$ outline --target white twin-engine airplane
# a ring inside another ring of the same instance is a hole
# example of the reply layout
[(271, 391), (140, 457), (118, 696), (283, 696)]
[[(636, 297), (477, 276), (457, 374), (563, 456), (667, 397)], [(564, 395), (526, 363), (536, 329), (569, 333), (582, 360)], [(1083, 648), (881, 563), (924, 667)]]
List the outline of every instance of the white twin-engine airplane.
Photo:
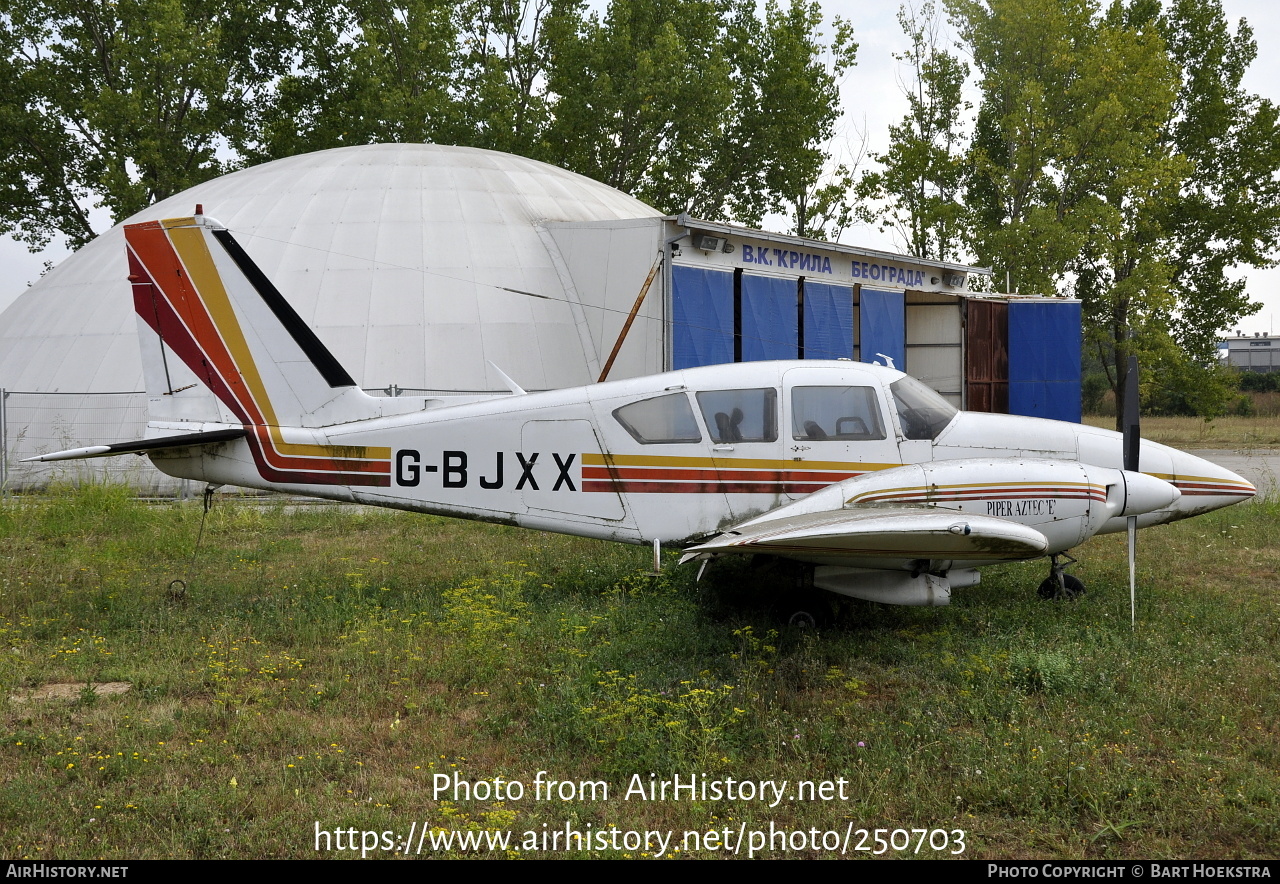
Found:
[(855, 597), (896, 604), (948, 604), (951, 588), (977, 584), (981, 565), (1049, 556), (1053, 564), (1041, 595), (1072, 595), (1081, 588), (1058, 558), (1094, 534), (1162, 524), (1237, 503), (1256, 494), (1252, 485), (1224, 468), (1168, 447), (1141, 440), (1139, 469), (1123, 469), (1122, 435), (1081, 425), (1022, 417), (958, 411), (925, 385), (891, 368), (844, 361), (777, 361), (712, 366), (568, 389), (527, 394), (512, 382), (510, 394), (465, 398), (375, 398), (362, 391), (224, 228), (198, 211), (194, 217), (128, 225), (125, 231), (149, 397), (148, 439), (43, 455), (43, 461), (142, 453), (171, 476), (512, 525), (632, 543), (678, 546), (689, 560), (733, 554), (766, 554), (808, 563), (814, 586)]

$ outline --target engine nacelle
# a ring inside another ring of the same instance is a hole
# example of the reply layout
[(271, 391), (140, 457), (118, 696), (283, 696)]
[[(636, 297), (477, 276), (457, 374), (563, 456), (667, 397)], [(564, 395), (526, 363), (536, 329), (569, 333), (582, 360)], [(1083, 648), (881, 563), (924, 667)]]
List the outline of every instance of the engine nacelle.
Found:
[(1040, 530), (1049, 543), (1049, 554), (1070, 549), (1097, 533), (1109, 519), (1166, 509), (1181, 496), (1173, 484), (1148, 475), (1075, 462), (1021, 458), (994, 458), (942, 461), (909, 465), (871, 473), (827, 487), (796, 503), (767, 515), (762, 521), (800, 513), (896, 505), (923, 506), (1006, 520)]
[(816, 587), (850, 597), (888, 604), (915, 606), (944, 606), (950, 604), (951, 584), (947, 577), (925, 573), (915, 576), (903, 571), (891, 571), (835, 566), (819, 566), (814, 569), (813, 583)]

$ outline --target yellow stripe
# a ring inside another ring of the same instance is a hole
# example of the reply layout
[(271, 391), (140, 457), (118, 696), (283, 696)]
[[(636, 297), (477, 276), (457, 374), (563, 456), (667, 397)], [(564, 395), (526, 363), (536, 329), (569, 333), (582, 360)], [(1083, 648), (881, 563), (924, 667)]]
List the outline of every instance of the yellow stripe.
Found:
[(804, 471), (864, 472), (900, 467), (901, 463), (863, 463), (724, 458), (663, 456), (659, 455), (620, 455), (585, 453), (582, 457), (582, 464), (591, 466), (697, 468), (725, 468)]
[(1216, 484), (1242, 488), (1249, 487), (1253, 487), (1251, 483), (1243, 483), (1223, 478), (1215, 477), (1209, 477), (1191, 476), (1183, 474), (1171, 474), (1147, 473), (1147, 475), (1170, 482), (1179, 481), (1200, 482)]
[(169, 230), (168, 235), (185, 266), (197, 294), (209, 313), (252, 397), (268, 426), (277, 425), (278, 421), (239, 323), (208, 249), (201, 230), (193, 226)]
[(181, 219), (168, 219), (162, 222), (168, 230), (168, 235), (185, 266), (196, 293), (207, 309), (251, 395), (261, 411), (275, 449), (282, 455), (314, 457), (340, 457), (344, 459), (387, 460), (391, 455), (391, 449), (384, 447), (363, 447), (363, 454), (356, 454), (362, 446), (341, 446), (345, 453), (337, 456), (333, 446), (284, 442), (279, 427), (279, 422), (234, 310), (200, 229), (193, 226), (193, 218)]
[[(910, 486), (868, 491), (848, 499), (845, 503), (850, 503), (870, 497), (878, 497), (888, 494), (914, 494), (923, 493), (927, 496), (939, 493), (964, 489), (996, 492), (1001, 489), (1009, 490), (1021, 488), (1042, 488), (1049, 484), (1044, 482), (1018, 482), (1016, 483), (979, 483), (933, 486)], [(1053, 488), (1069, 489), (1102, 490), (1103, 486), (1075, 482), (1070, 483), (1054, 483)], [(1054, 495), (1048, 494), (1045, 499)]]

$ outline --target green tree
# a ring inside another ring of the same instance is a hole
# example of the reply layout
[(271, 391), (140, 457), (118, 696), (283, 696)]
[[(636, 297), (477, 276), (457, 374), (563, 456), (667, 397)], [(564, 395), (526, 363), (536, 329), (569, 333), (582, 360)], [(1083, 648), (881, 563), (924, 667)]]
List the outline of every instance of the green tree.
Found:
[[(967, 166), (968, 145), (962, 130), (962, 116), (969, 107), (961, 95), (969, 67), (942, 47), (941, 24), (935, 4), (926, 1), (920, 8), (901, 6), (898, 19), (911, 44), (909, 50), (894, 57), (911, 72), (904, 89), (909, 111), (900, 123), (889, 126), (890, 148), (886, 153), (873, 156), (882, 169), (865, 173), (858, 181), (857, 194), (866, 208), (859, 214), (885, 231), (894, 230), (903, 238), (910, 253), (922, 258), (944, 261), (957, 259), (962, 248), (964, 208), (961, 191)], [(869, 204), (888, 202), (883, 210), (872, 209)]]
[(854, 169), (859, 165), (855, 160), (853, 168), (844, 163), (839, 163), (829, 172), (824, 172), (792, 199), (793, 235), (818, 239), (839, 240), (842, 233), (854, 219), (856, 213), (854, 201), (857, 192)]
[(325, 148), (378, 141), (432, 141), (504, 150), (551, 162), (618, 188), (667, 211), (758, 223), (767, 213), (802, 206), (801, 223), (822, 228), (839, 223), (844, 188), (819, 179), (828, 156), (823, 148), (839, 114), (837, 80), (857, 51), (848, 26), (838, 22), (830, 45), (821, 40), (818, 3), (794, 0), (786, 8), (769, 1), (761, 16), (752, 0), (684, 0), (666, 5), (639, 0), (614, 0), (601, 12), (588, 12), (575, 0), (344, 0), (336, 4), (306, 9), (300, 20), (301, 62), (280, 84), (275, 120), (259, 139), (238, 146), (254, 161)]
[(556, 35), (574, 34), (581, 18), (577, 0), (345, 0), (305, 7), (297, 16), (299, 61), (289, 75), (281, 79), (271, 122), (237, 146), (251, 163), (322, 149), (380, 142), (431, 142), (476, 146), (541, 157), (549, 110), (544, 84)]
[(1246, 92), (1240, 83), (1258, 51), (1249, 26), (1243, 19), (1232, 34), (1218, 0), (1176, 0), (1158, 21), (1181, 78), (1172, 122), (1165, 135), (1168, 147), (1186, 157), (1193, 168), (1163, 221), (1168, 237), (1173, 288), (1178, 304), (1174, 335), (1181, 348), (1202, 364), (1211, 364), (1219, 333), (1259, 308), (1247, 298), (1243, 280), (1227, 278), (1231, 267), (1274, 267), (1280, 236), (1280, 114), (1273, 103)]
[(576, 0), (467, 0), (459, 6), (463, 27), (462, 70), (457, 90), (469, 103), (470, 133), (460, 134), (458, 142), (542, 159), (546, 154), (545, 132), (551, 121), (550, 101), (545, 86), (554, 47), (575, 32), (582, 22), (582, 7)]
[(728, 122), (711, 143), (713, 161), (702, 170), (700, 185), (692, 205), (693, 212), (708, 218), (726, 217), (757, 227), (766, 213), (790, 214), (796, 235), (821, 236), (847, 223), (849, 170), (841, 165), (823, 175), (829, 159), (827, 151), (840, 112), (838, 82), (843, 73), (855, 63), (857, 47), (850, 24), (836, 18), (830, 42), (824, 45), (819, 31), (822, 21), (819, 3), (794, 0), (785, 8), (773, 0), (766, 2), (764, 19), (758, 18), (754, 1), (740, 0), (729, 26), (727, 46), (734, 87), (732, 102), (726, 110)]
[(982, 94), (970, 157), (972, 172), (966, 186), (971, 248), (1016, 290), (1045, 292), (1068, 291), (1083, 299), (1088, 346), (1104, 368), (1122, 413), (1126, 357), (1139, 354), (1166, 388), (1160, 394), (1218, 414), (1231, 397), (1230, 384), (1214, 369), (1213, 346), (1219, 331), (1252, 311), (1241, 282), (1225, 275), (1237, 265), (1270, 266), (1280, 232), (1280, 124), (1275, 106), (1241, 90), (1241, 78), (1257, 51), (1244, 22), (1232, 35), (1217, 0), (1176, 0), (1165, 13), (1157, 0), (1115, 1), (1104, 11), (1088, 0), (954, 0), (950, 6), (954, 22), (971, 50)]
[(821, 14), (815, 0), (770, 1), (761, 12), (752, 0), (682, 0), (664, 5), (636, 0), (612, 0), (603, 14), (587, 14), (581, 0), (345, 0), (316, 4), (282, 0), (0, 0), (0, 197), (0, 231), (13, 233), (36, 249), (61, 232), (74, 248), (94, 236), (89, 212), (105, 205), (116, 220), (230, 168), (325, 148), (381, 142), (429, 141), (505, 150), (564, 166), (629, 192), (662, 208), (757, 224), (766, 213), (794, 208), (801, 229), (841, 223), (843, 189), (821, 178), (829, 136), (839, 112), (836, 79), (855, 57), (850, 28), (838, 21), (829, 44), (820, 35)]
[(287, 6), (261, 0), (99, 0), (1, 0), (0, 5), (0, 158), (0, 229), (37, 249), (61, 234), (74, 249), (95, 236), (89, 212), (101, 205), (117, 220), (226, 170), (218, 150), (256, 122), (274, 79), (286, 70), (291, 36)]
[(1085, 254), (1097, 273), (1108, 273), (1130, 261), (1136, 267), (1145, 257), (1124, 249), (1124, 217), (1145, 191), (1167, 192), (1168, 179), (1181, 171), (1158, 146), (1174, 100), (1174, 73), (1158, 33), (1139, 31), (1079, 0), (994, 0), (990, 3), (967, 2), (953, 8), (963, 37), (972, 49), (982, 95), (976, 126), (968, 200), (977, 222), (971, 229), (971, 242), (981, 261), (989, 261), (1019, 291), (1054, 292)]
[(969, 196), (975, 221), (970, 240), (980, 260), (991, 262), (1017, 289), (1045, 293), (1068, 289), (1082, 299), (1088, 340), (1098, 348), (1123, 414), (1124, 377), (1129, 354), (1164, 354), (1175, 302), (1169, 286), (1174, 273), (1164, 221), (1191, 168), (1166, 140), (1177, 94), (1177, 71), (1155, 22), (1116, 2), (1105, 13), (1084, 0), (993, 0), (989, 4), (967, 3), (953, 8), (981, 76), (982, 101), (977, 122)]
[(552, 96), (554, 115), (546, 134), (548, 160), (623, 190), (666, 211), (680, 210), (693, 202), (702, 165), (714, 156), (709, 147), (724, 122), (722, 115), (731, 98), (730, 69), (723, 48), (723, 6), (716, 0), (687, 0), (667, 5), (638, 0), (612, 0), (602, 18), (594, 13), (584, 18), (576, 33), (558, 33), (546, 86)]
[(817, 184), (827, 158), (824, 149), (839, 115), (838, 77), (853, 62), (856, 51), (851, 29), (837, 20), (832, 42), (825, 46), (818, 32), (822, 17), (817, 3), (795, 0), (785, 8), (770, 0), (761, 19), (753, 0), (689, 0), (665, 5), (639, 0), (613, 0), (603, 18), (588, 16), (576, 36), (563, 35), (553, 51), (547, 90), (552, 94), (554, 119), (547, 131), (547, 159), (631, 193), (663, 210), (758, 224), (765, 214), (822, 202), (822, 207), (808, 216), (810, 224), (821, 214), (831, 217), (835, 193)]
[(1166, 188), (1176, 180), (1176, 190), (1161, 195), (1153, 191), (1134, 199), (1127, 209), (1136, 234), (1130, 240), (1149, 253), (1159, 253), (1161, 267), (1147, 261), (1144, 272), (1163, 271), (1144, 287), (1133, 285), (1124, 263), (1110, 281), (1086, 262), (1078, 287), (1088, 303), (1110, 311), (1090, 323), (1090, 336), (1107, 371), (1120, 391), (1128, 352), (1141, 352), (1151, 368), (1143, 389), (1153, 402), (1179, 403), (1209, 418), (1224, 413), (1236, 396), (1232, 374), (1220, 371), (1215, 352), (1220, 332), (1258, 309), (1248, 301), (1244, 280), (1227, 278), (1229, 269), (1243, 265), (1272, 267), (1280, 228), (1280, 186), (1274, 171), (1280, 167), (1280, 124), (1275, 106), (1240, 89), (1243, 75), (1257, 54), (1251, 31), (1243, 21), (1233, 36), (1217, 0), (1179, 0), (1165, 12), (1155, 0), (1136, 0), (1127, 7), (1113, 7), (1108, 17), (1135, 29), (1160, 32), (1175, 73), (1175, 98), (1158, 147), (1167, 165), (1180, 164), (1183, 173), (1164, 177)]
[[(1175, 365), (1186, 368), (1180, 376), (1193, 373), (1176, 347), (1170, 347), (1170, 325), (1177, 303), (1171, 285), (1174, 272), (1165, 220), (1192, 169), (1184, 157), (1168, 145), (1165, 135), (1172, 119), (1178, 76), (1155, 24), (1116, 3), (1099, 25), (1098, 52), (1087, 62), (1076, 94), (1093, 109), (1080, 132), (1084, 139), (1105, 139), (1106, 149), (1085, 201), (1075, 210), (1092, 222), (1082, 248), (1070, 267), (1076, 272), (1074, 291), (1083, 302), (1087, 335), (1098, 348), (1116, 394), (1118, 430), (1124, 413), (1128, 356), (1137, 354), (1148, 367), (1164, 366), (1163, 376), (1172, 378)], [(1122, 65), (1129, 80), (1117, 91), (1114, 70)], [(1114, 114), (1125, 114), (1126, 133), (1112, 129)]]
[(448, 0), (348, 0), (304, 6), (296, 15), (298, 63), (279, 81), (271, 116), (259, 132), (249, 132), (235, 145), (250, 163), (317, 150), (379, 142), (423, 140), (435, 132), (447, 133), (446, 138), (460, 128), (459, 109), (450, 91), (456, 77), (454, 50), (457, 34), (453, 3)]

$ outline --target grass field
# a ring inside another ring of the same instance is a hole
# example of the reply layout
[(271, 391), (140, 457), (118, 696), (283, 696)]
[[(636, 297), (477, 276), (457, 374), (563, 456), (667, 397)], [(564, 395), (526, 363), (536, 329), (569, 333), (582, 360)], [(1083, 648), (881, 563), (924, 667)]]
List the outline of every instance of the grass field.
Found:
[[(1247, 449), (1280, 447), (1280, 416), (1261, 415), (1248, 417), (1226, 416), (1207, 421), (1198, 418), (1145, 416), (1141, 418), (1142, 438), (1184, 449), (1203, 449), (1216, 448)], [(1114, 416), (1086, 415), (1082, 421), (1089, 425), (1115, 430)], [(1280, 394), (1258, 394), (1264, 396), (1274, 396), (1280, 399)]]
[[(767, 571), (722, 566), (695, 585), (693, 569), (668, 561), (661, 577), (646, 575), (650, 551), (545, 534), (381, 511), (218, 502), (194, 560), (199, 504), (140, 505), (119, 489), (101, 487), (0, 505), (0, 741), (0, 853), (12, 857), (316, 857), (316, 829), (391, 832), (397, 840), (414, 830), (533, 833), (598, 830), (674, 831), (664, 856), (724, 856), (704, 844), (682, 848), (683, 831), (816, 830), (794, 851), (774, 840), (761, 856), (831, 856), (820, 834), (868, 828), (940, 830), (946, 856), (963, 830), (964, 857), (1268, 857), (1280, 843), (1280, 711), (1277, 504), (1262, 501), (1141, 534), (1138, 628), (1130, 632), (1123, 537), (1095, 538), (1078, 551), (1089, 595), (1074, 604), (1038, 601), (1043, 562), (989, 570), (946, 609), (917, 609), (847, 602), (834, 626), (814, 632), (780, 631), (771, 606), (787, 585)], [(785, 800), (623, 798), (635, 774), (647, 786), (651, 775), (789, 781)], [(535, 800), (538, 771), (561, 782), (605, 781), (610, 795)], [(518, 801), (433, 792), (439, 773), (482, 793), (514, 778), (527, 790)], [(29, 700), (31, 691), (51, 683), (129, 683), (118, 697), (72, 688), (72, 700)], [(845, 798), (794, 800), (795, 782), (828, 780)], [(609, 846), (595, 855), (654, 855), (658, 850)], [(421, 855), (463, 855), (467, 851), (428, 844)], [(166, 591), (175, 576), (190, 582), (185, 596)]]

